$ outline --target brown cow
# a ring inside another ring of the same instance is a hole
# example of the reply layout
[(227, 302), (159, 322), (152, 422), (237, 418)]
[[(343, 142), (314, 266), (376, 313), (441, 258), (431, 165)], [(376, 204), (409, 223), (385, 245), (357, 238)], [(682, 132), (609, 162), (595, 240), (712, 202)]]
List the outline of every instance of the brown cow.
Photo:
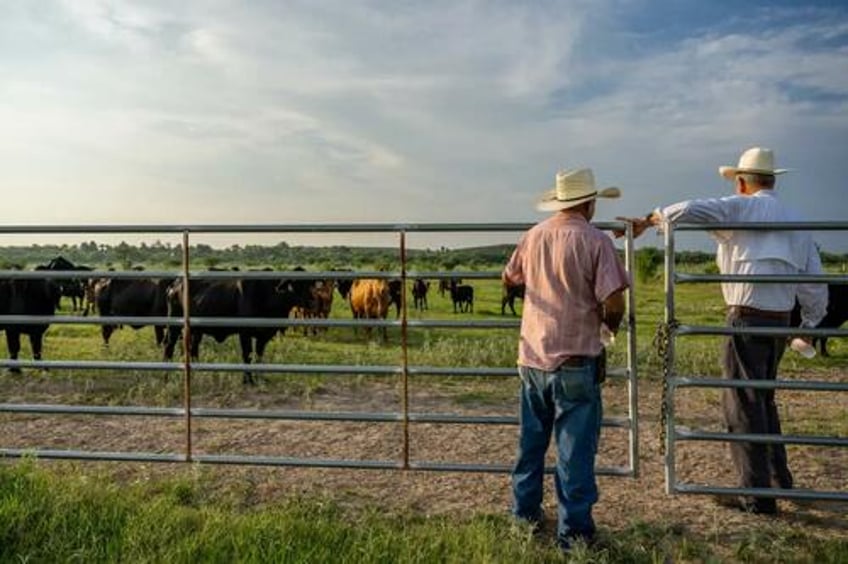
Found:
[[(335, 281), (331, 279), (325, 280), (317, 279), (315, 280), (308, 280), (309, 284), (309, 298), (302, 307), (297, 307), (293, 308), (291, 314), (293, 318), (306, 319), (313, 318), (324, 319), (328, 318), (332, 308), (333, 294), (335, 286)], [(314, 326), (310, 329), (313, 335), (317, 334), (320, 329)], [(310, 328), (307, 326), (303, 326), (303, 334), (307, 336)], [(325, 327), (321, 330), (326, 331)]]
[[(354, 319), (386, 319), (391, 299), (388, 281), (376, 279), (358, 279), (353, 282), (350, 290), (349, 299)], [(383, 342), (387, 341), (387, 332), (384, 326), (382, 330)], [(370, 336), (370, 326), (367, 331)]]

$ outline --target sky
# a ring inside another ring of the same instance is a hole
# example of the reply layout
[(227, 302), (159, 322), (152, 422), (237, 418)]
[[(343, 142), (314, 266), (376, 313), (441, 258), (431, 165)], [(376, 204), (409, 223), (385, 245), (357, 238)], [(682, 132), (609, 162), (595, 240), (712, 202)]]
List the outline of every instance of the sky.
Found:
[[(778, 166), (795, 169), (778, 180), (779, 195), (811, 221), (848, 220), (848, 2), (703, 0), (369, 1), (339, 0), (250, 1), (196, 0), (4, 0), (0, 5), (0, 180), (3, 193), (3, 223), (9, 225), (534, 222), (545, 218), (533, 205), (561, 169), (591, 166), (599, 184), (620, 186), (622, 199), (598, 202), (596, 220), (605, 222), (619, 215), (643, 215), (655, 206), (694, 197), (729, 195), (732, 186), (718, 177), (717, 166), (736, 164), (741, 151), (756, 144), (774, 149)], [(848, 252), (848, 234), (817, 234), (826, 249)], [(650, 246), (662, 242), (645, 235)]]

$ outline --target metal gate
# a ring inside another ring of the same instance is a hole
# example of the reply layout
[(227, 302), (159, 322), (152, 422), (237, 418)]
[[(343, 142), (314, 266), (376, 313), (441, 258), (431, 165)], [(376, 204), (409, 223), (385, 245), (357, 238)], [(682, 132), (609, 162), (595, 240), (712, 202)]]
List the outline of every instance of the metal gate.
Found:
[(682, 388), (748, 388), (770, 390), (784, 389), (823, 392), (848, 392), (848, 382), (778, 380), (733, 380), (677, 375), (675, 371), (675, 339), (699, 334), (716, 336), (742, 334), (758, 335), (828, 337), (833, 336), (848, 336), (848, 329), (830, 329), (755, 327), (747, 328), (689, 325), (677, 318), (675, 306), (675, 283), (751, 282), (762, 283), (812, 282), (848, 284), (848, 275), (842, 274), (766, 276), (724, 275), (699, 275), (675, 272), (675, 231), (738, 230), (784, 230), (839, 231), (848, 230), (848, 222), (796, 222), (791, 223), (733, 223), (704, 225), (688, 224), (664, 224), (665, 248), (665, 316), (663, 330), (666, 340), (663, 358), (664, 393), (662, 410), (665, 457), (666, 493), (671, 494), (708, 494), (745, 495), (793, 499), (814, 499), (848, 501), (848, 491), (831, 491), (807, 489), (749, 488), (702, 485), (678, 482), (676, 472), (676, 445), (678, 441), (752, 442), (757, 443), (848, 448), (848, 437), (812, 435), (734, 434), (694, 430), (678, 426), (675, 421), (675, 392)]
[[(236, 278), (341, 279), (369, 278), (402, 280), (401, 315), (398, 320), (286, 319), (189, 317), (189, 293), (184, 293), (183, 317), (158, 317), (0, 316), (0, 325), (17, 324), (135, 324), (183, 327), (183, 362), (130, 362), (99, 360), (0, 361), (0, 367), (101, 370), (126, 369), (141, 371), (183, 371), (183, 407), (63, 405), (0, 403), (0, 413), (109, 415), (183, 418), (185, 443), (183, 452), (108, 452), (102, 451), (0, 448), (0, 457), (21, 457), (27, 455), (48, 459), (62, 459), (324, 467), (479, 472), (510, 472), (510, 464), (472, 464), (415, 460), (410, 457), (409, 426), (419, 423), (517, 425), (517, 417), (486, 415), (475, 416), (410, 412), (409, 387), (415, 376), (445, 376), (463, 378), (488, 377), (516, 378), (516, 368), (490, 367), (441, 367), (409, 365), (408, 358), (408, 332), (428, 328), (465, 329), (469, 328), (506, 329), (518, 327), (518, 320), (486, 320), (466, 321), (409, 319), (406, 301), (408, 279), (418, 278), (440, 280), (456, 277), (471, 279), (500, 279), (500, 272), (462, 271), (439, 272), (407, 271), (407, 233), (465, 233), (522, 232), (533, 225), (520, 223), (489, 223), (481, 224), (353, 224), (137, 226), (0, 226), (0, 234), (178, 234), (182, 236), (182, 266), (179, 272), (157, 271), (0, 271), (0, 279), (41, 279), (100, 278), (129, 279), (178, 277), (188, 289), (188, 280), (216, 280)], [(264, 272), (190, 271), (192, 234), (243, 234), (248, 233), (397, 233), (400, 270), (392, 272), (378, 271), (282, 271)], [(356, 365), (200, 363), (192, 361), (188, 350), (191, 327), (217, 327), (399, 327), (401, 336), (401, 361), (399, 365)], [(357, 460), (205, 454), (195, 452), (192, 442), (192, 423), (197, 418), (397, 423), (403, 430), (400, 460)], [(399, 377), (402, 391), (400, 409), (390, 412), (348, 412), (199, 408), (192, 405), (192, 375), (196, 372), (233, 372), (248, 370), (257, 373), (320, 374), (357, 374)], [(628, 460), (620, 466), (598, 468), (599, 475), (638, 476), (638, 414), (634, 294), (627, 292), (626, 341), (626, 365), (609, 370), (610, 378), (625, 379), (628, 392), (627, 417), (605, 418), (604, 427), (626, 428), (628, 435)], [(631, 225), (618, 223), (596, 224), (604, 230), (625, 229), (625, 265), (632, 273), (633, 245)]]

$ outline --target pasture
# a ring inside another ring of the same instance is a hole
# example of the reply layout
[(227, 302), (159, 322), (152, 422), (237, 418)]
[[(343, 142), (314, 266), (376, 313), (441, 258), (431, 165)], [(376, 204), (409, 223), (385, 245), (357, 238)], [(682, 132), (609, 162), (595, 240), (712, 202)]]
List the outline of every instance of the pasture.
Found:
[[(227, 467), (130, 463), (18, 462), (9, 460), (0, 472), (0, 529), (5, 530), (0, 559), (64, 560), (78, 555), (84, 559), (218, 560), (345, 561), (534, 561), (559, 559), (551, 544), (555, 507), (551, 477), (546, 492), (547, 531), (536, 539), (505, 516), (510, 504), (508, 475), (301, 468)], [(848, 507), (841, 503), (780, 503), (781, 515), (769, 517), (736, 513), (700, 496), (665, 496), (659, 440), (660, 365), (652, 340), (664, 306), (660, 279), (637, 284), (636, 326), (638, 347), (641, 475), (638, 479), (600, 477), (601, 500), (595, 508), (601, 539), (594, 548), (576, 553), (576, 561), (706, 561), (710, 560), (844, 562), (848, 557)], [(192, 438), (195, 452), (365, 460), (400, 460), (401, 430), (398, 423), (321, 422), (195, 419)], [(328, 411), (400, 411), (401, 388), (398, 376), (265, 374), (256, 386), (244, 387), (240, 373), (193, 374), (193, 406)], [(180, 452), (184, 439), (181, 419), (74, 415), (62, 416), (2, 414), (2, 447), (113, 451)], [(181, 407), (183, 388), (181, 375), (134, 371), (24, 370), (22, 375), (0, 375), (2, 402)], [(265, 363), (399, 365), (401, 360), (398, 329), (389, 329), (388, 344), (350, 328), (332, 328), (314, 335), (293, 327), (269, 343)], [(517, 329), (409, 329), (409, 364), (432, 366), (515, 366)], [(515, 415), (517, 384), (515, 378), (415, 376), (410, 383), (410, 412)], [(410, 425), (411, 459), (475, 463), (511, 463), (517, 430), (515, 426), (419, 424)], [(52, 325), (45, 339), (44, 359), (160, 360), (151, 328), (118, 330), (104, 348), (96, 326)], [(778, 391), (784, 433), (848, 436), (848, 410), (845, 395), (816, 392)], [(789, 459), (798, 487), (848, 491), (848, 451), (789, 445)], [(723, 443), (680, 443), (677, 469), (682, 481), (733, 486), (729, 455)], [(431, 285), (427, 312), (409, 311), (412, 319), (501, 319), (500, 284), (494, 280), (475, 280), (474, 313), (453, 313), (453, 304)], [(840, 338), (829, 341), (831, 357), (806, 360), (788, 351), (781, 365), (782, 378), (845, 381), (848, 343)], [(691, 324), (722, 324), (724, 308), (716, 285), (684, 285), (677, 291), (678, 319)], [(704, 430), (722, 430), (718, 390), (687, 389), (678, 391), (677, 412), (681, 424)], [(689, 337), (678, 340), (678, 374), (719, 375), (719, 337)], [(598, 464), (624, 465), (627, 452), (626, 431), (604, 428)], [(236, 338), (220, 343), (204, 339), (201, 362), (240, 362)], [(609, 379), (604, 388), (605, 416), (626, 415), (626, 384)], [(624, 335), (610, 350), (612, 367), (624, 365)], [(335, 294), (331, 317), (350, 319), (350, 308)], [(155, 533), (143, 532), (137, 522), (147, 523)], [(30, 358), (26, 343), (20, 358)]]

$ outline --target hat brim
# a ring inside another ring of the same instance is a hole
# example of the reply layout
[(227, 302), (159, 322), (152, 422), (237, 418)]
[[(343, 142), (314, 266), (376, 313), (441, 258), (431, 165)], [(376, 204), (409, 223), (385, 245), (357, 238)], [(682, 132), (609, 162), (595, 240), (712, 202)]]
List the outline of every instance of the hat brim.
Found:
[(721, 176), (728, 180), (732, 180), (736, 174), (745, 173), (771, 175), (780, 175), (793, 170), (791, 169), (777, 169), (771, 170), (742, 168), (729, 166), (722, 166), (718, 168), (720, 176)]
[(537, 211), (558, 211), (574, 207), (597, 198), (615, 199), (621, 197), (621, 190), (616, 187), (606, 187), (593, 194), (580, 199), (564, 201), (556, 199), (556, 190), (554, 189), (544, 192), (537, 202), (536, 207)]

